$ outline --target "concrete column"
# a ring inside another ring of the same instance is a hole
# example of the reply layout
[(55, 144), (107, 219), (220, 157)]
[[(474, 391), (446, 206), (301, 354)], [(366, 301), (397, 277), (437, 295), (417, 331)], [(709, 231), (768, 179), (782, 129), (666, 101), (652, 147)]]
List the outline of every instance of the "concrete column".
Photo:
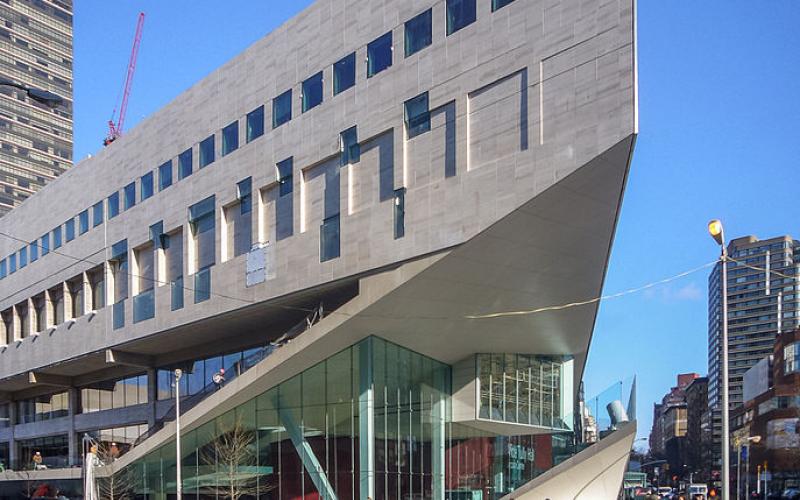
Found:
[(74, 466), (80, 463), (80, 457), (82, 453), (80, 442), (81, 442), (75, 430), (75, 416), (79, 410), (80, 398), (79, 400), (80, 390), (74, 387), (70, 387), (67, 392), (68, 396), (68, 406), (69, 428), (68, 432), (69, 460), (69, 465)]
[(15, 469), (17, 460), (17, 452), (15, 434), (15, 427), (18, 421), (17, 412), (17, 407), (16, 402), (12, 400), (9, 403), (9, 412), (11, 436), (9, 443), (9, 466)]
[(112, 271), (111, 264), (107, 261), (103, 263), (103, 271), (105, 284), (104, 288), (105, 296), (104, 305), (110, 305), (114, 303), (114, 277)]
[(93, 298), (93, 293), (88, 273), (83, 272), (81, 276), (81, 285), (82, 289), (83, 301), (82, 310), (78, 312), (82, 315), (87, 313), (92, 310)]
[(10, 314), (11, 318), (8, 318), (9, 314), (4, 311), (0, 317), (0, 347), (4, 346), (13, 341), (13, 313)]
[(158, 389), (157, 370), (154, 368), (147, 368), (147, 375), (148, 420), (147, 422), (148, 428), (152, 428), (155, 424), (156, 420), (156, 406), (158, 398)]
[(73, 303), (72, 296), (70, 292), (70, 288), (67, 282), (63, 282), (61, 287), (62, 289), (62, 305), (64, 314), (63, 315), (64, 320), (67, 321), (74, 318), (72, 313), (73, 307)]

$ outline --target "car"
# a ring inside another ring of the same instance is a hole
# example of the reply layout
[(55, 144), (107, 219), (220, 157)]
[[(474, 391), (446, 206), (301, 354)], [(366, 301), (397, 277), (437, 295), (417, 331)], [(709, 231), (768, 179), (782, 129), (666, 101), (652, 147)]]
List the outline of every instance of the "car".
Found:
[(782, 500), (796, 500), (800, 499), (800, 489), (794, 488), (787, 488), (782, 492), (781, 497)]

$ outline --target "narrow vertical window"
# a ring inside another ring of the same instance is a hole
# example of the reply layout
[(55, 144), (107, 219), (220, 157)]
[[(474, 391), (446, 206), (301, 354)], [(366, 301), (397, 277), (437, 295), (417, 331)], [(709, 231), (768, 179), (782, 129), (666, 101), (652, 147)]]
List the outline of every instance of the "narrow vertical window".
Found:
[(115, 192), (107, 198), (107, 214), (108, 219), (112, 219), (118, 215), (120, 210), (119, 196), (119, 192)]
[(13, 254), (12, 254), (8, 257), (9, 261), (9, 274), (16, 272), (17, 268), (17, 254), (15, 253)]
[(128, 271), (127, 240), (122, 240), (112, 245), (110, 264), (114, 287), (113, 294), (112, 325), (115, 330), (124, 327), (125, 323), (125, 315), (124, 302), (128, 297)]
[(320, 228), (320, 261), (323, 262), (340, 257), (340, 215), (337, 214), (330, 217), (326, 218)]
[(222, 129), (222, 156), (225, 156), (238, 149), (239, 143), (238, 130), (239, 132), (238, 121), (235, 121)]
[(354, 52), (333, 64), (333, 94), (336, 95), (354, 86), (356, 81), (356, 56)]
[(93, 205), (92, 209), (93, 221), (93, 227), (96, 227), (102, 224), (104, 220), (103, 207), (103, 202), (101, 201)]
[(39, 255), (39, 246), (38, 242), (35, 241), (29, 245), (29, 250), (30, 262), (33, 262), (37, 260)]
[(392, 32), (389, 32), (368, 44), (367, 49), (367, 78), (371, 77), (380, 72), (388, 68), (392, 65)]
[(6, 259), (2, 259), (4, 260), (0, 260), (0, 279), (5, 278), (7, 275), (7, 263)]
[(41, 256), (44, 256), (48, 254), (50, 250), (50, 243), (49, 234), (46, 234), (42, 236), (40, 240)]
[(67, 242), (72, 241), (75, 237), (75, 220), (76, 219), (72, 218), (66, 221), (64, 225), (65, 229), (65, 236)]
[(404, 41), (405, 57), (408, 57), (428, 46), (432, 44), (432, 10), (430, 9), (413, 18), (405, 23), (405, 37)]
[(192, 149), (190, 148), (180, 154), (178, 158), (179, 169), (178, 170), (178, 178), (183, 179), (187, 177), (192, 174), (192, 166), (193, 158)]
[(358, 143), (357, 131), (357, 127), (354, 126), (346, 130), (340, 134), (340, 150), (341, 154), (340, 159), (340, 163), (342, 166), (353, 163), (357, 163), (360, 159), (360, 147)]
[(262, 105), (247, 114), (246, 123), (246, 142), (249, 143), (255, 139), (263, 135), (264, 131), (264, 106)]
[(173, 172), (172, 163), (172, 159), (160, 165), (158, 169), (159, 175), (159, 191), (162, 191), (168, 187), (172, 185)]
[(59, 226), (52, 231), (53, 248), (56, 249), (60, 248), (62, 245), (62, 228)]
[(279, 96), (273, 99), (273, 129), (291, 120), (292, 116), (292, 90), (290, 89)]
[(131, 182), (131, 183), (125, 186), (123, 190), (124, 192), (124, 209), (127, 210), (135, 206), (136, 202), (136, 195), (135, 182)]
[(306, 112), (311, 109), (321, 104), (323, 100), (323, 72), (318, 72), (318, 73), (305, 80), (302, 84), (302, 112)]
[(404, 107), (405, 122), (409, 138), (419, 135), (430, 130), (430, 123), (429, 100), (428, 93), (426, 92), (405, 102)]
[(184, 304), (183, 256), (183, 234), (180, 230), (174, 233), (162, 236), (162, 247), (165, 253), (167, 276), (171, 289), (171, 310), (177, 310), (183, 308)]
[(82, 235), (89, 231), (89, 214), (88, 209), (83, 211), (78, 215), (79, 227), (79, 234)]
[(199, 168), (203, 168), (207, 166), (215, 161), (215, 155), (214, 134), (205, 139), (200, 143), (199, 150)]
[(472, 23), (476, 20), (476, 0), (446, 0), (446, 7), (447, 35), (450, 35)]
[(280, 240), (293, 235), (293, 158), (290, 157), (276, 164), (276, 179), (279, 184), (279, 197), (276, 201), (276, 239)]
[(404, 237), (405, 231), (405, 227), (404, 223), (405, 217), (405, 188), (402, 188), (395, 191), (394, 196), (394, 238), (397, 239)]
[(140, 190), (141, 202), (153, 196), (154, 191), (153, 176), (152, 170), (140, 178)]
[(27, 247), (24, 247), (19, 250), (19, 268), (21, 269), (27, 265), (28, 260), (27, 251)]
[(215, 220), (214, 216), (215, 202), (215, 197), (211, 196), (189, 207), (189, 221), (191, 228), (195, 247), (193, 267), (195, 271), (194, 288), (194, 302), (198, 303), (209, 299), (211, 292), (211, 268), (215, 262)]
[(237, 197), (239, 201), (238, 206), (234, 206), (231, 211), (229, 219), (233, 226), (232, 235), (233, 233), (233, 257), (242, 255), (250, 251), (252, 244), (252, 180), (249, 176), (248, 178), (237, 183)]

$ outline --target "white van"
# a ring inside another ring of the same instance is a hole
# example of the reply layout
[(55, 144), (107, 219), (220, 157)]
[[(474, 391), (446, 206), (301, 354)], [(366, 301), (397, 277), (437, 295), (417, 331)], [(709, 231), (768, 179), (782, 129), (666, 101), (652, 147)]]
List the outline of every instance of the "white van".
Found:
[(707, 485), (703, 484), (691, 484), (688, 488), (687, 492), (688, 494), (688, 498), (694, 500), (696, 496), (700, 495), (703, 500), (707, 499), (708, 489)]

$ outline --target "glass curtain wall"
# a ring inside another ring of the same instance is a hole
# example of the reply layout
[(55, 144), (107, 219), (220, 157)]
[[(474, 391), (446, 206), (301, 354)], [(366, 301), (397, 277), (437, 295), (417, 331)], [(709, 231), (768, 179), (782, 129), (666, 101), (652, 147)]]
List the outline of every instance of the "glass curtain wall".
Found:
[[(559, 436), (537, 435), (506, 437), (450, 422), (451, 366), (372, 336), (340, 352), (182, 436), (183, 495), (188, 498), (245, 496), (267, 499), (309, 499), (498, 498), (553, 466)], [(175, 445), (173, 441), (135, 462), (136, 494), (151, 497), (176, 494)]]

